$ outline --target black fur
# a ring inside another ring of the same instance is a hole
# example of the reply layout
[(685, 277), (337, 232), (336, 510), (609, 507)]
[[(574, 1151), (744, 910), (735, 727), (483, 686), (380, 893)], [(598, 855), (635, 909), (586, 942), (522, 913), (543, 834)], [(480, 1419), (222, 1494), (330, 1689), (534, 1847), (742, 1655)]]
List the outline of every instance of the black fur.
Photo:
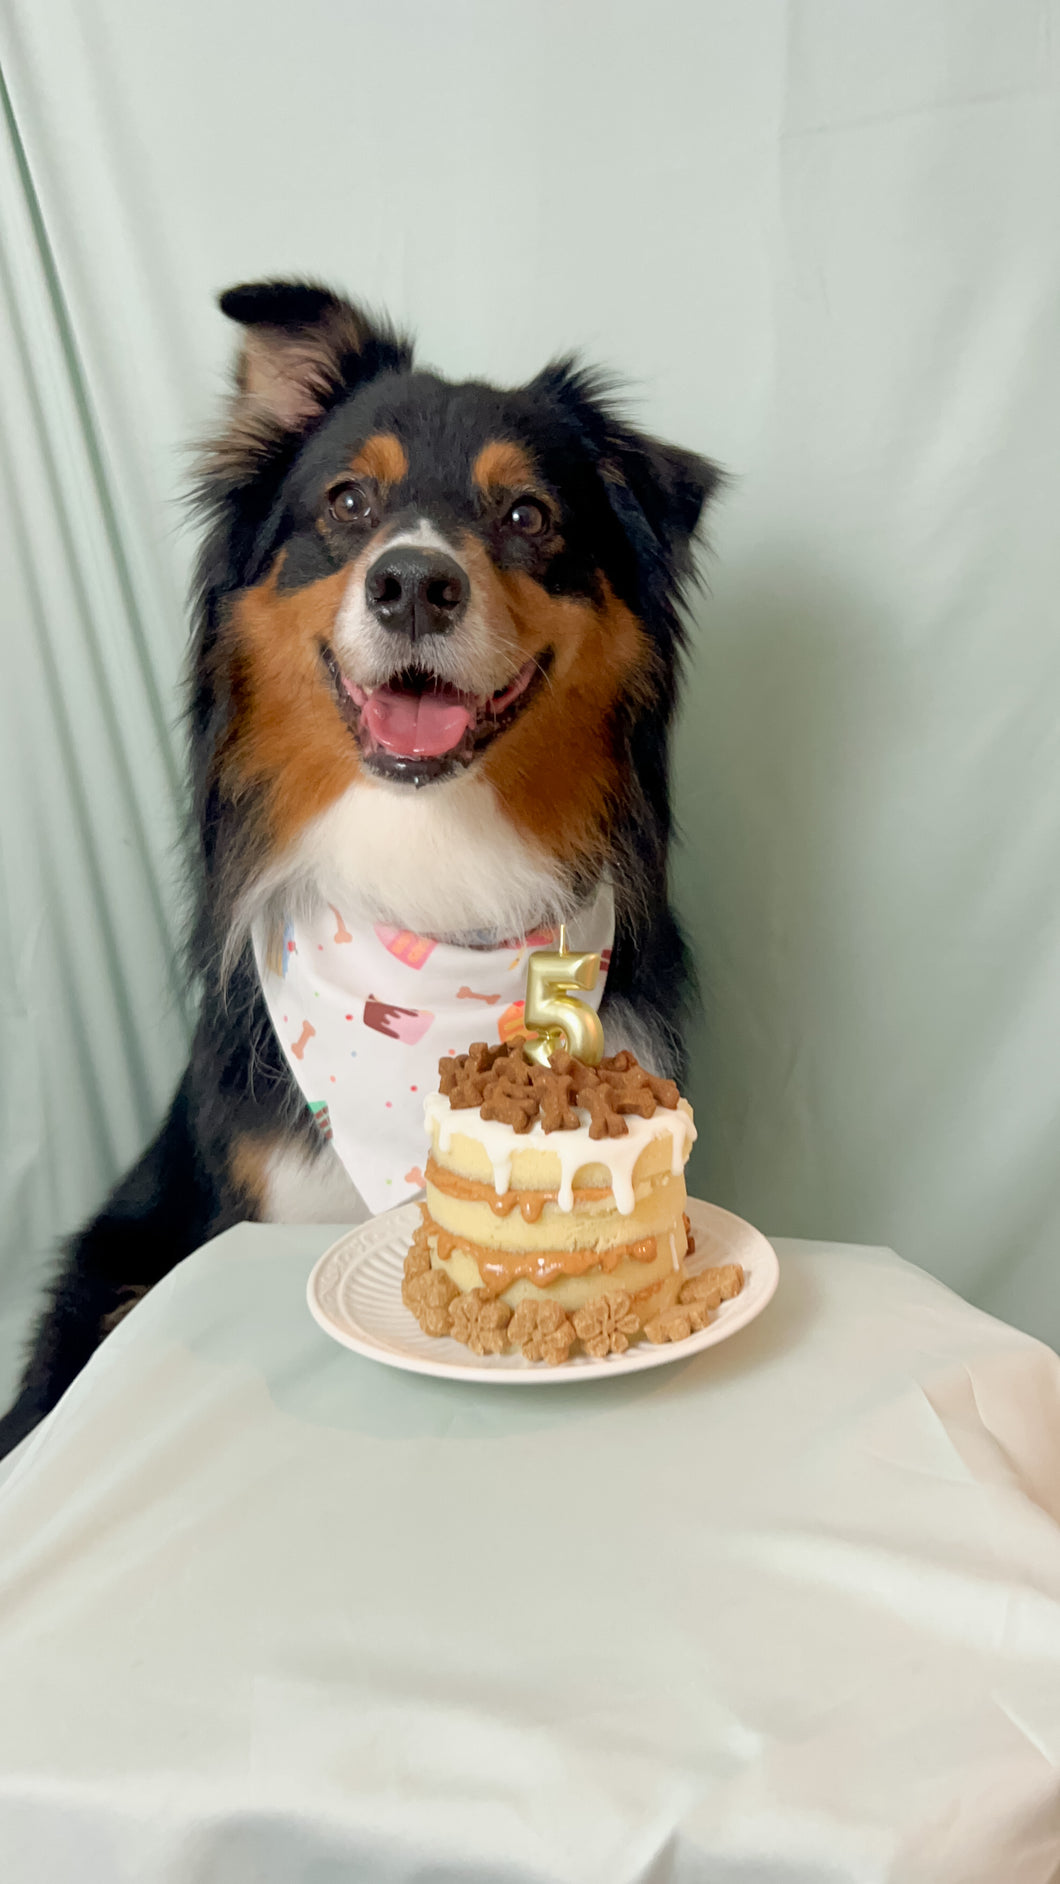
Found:
[(406, 444), (413, 467), (405, 497), (409, 511), (446, 527), (469, 520), (468, 463), (478, 444), (498, 435), (529, 447), (563, 510), (563, 548), (539, 567), (528, 544), (491, 544), (496, 561), (526, 568), (548, 592), (595, 597), (602, 577), (647, 629), (654, 652), (652, 669), (614, 709), (612, 735), (616, 779), (612, 823), (579, 869), (586, 885), (610, 862), (616, 883), (616, 935), (605, 1001), (624, 1001), (660, 1042), (674, 1070), (680, 1069), (679, 1018), (692, 988), (688, 956), (668, 900), (669, 738), (685, 642), (679, 613), (701, 509), (720, 481), (716, 466), (636, 432), (615, 410), (605, 384), (566, 360), (552, 365), (521, 390), (506, 393), (478, 383), (456, 387), (413, 368), (411, 345), (388, 327), (313, 284), (274, 282), (235, 287), (221, 298), (221, 309), (248, 331), (225, 432), (206, 456), (197, 500), (207, 528), (198, 571), (189, 704), (195, 905), (188, 963), (201, 1008), (190, 1062), (161, 1132), (88, 1227), (69, 1243), (51, 1299), (37, 1329), (18, 1400), (0, 1424), (0, 1457), (49, 1411), (125, 1308), (201, 1242), (254, 1212), (232, 1182), (226, 1152), (238, 1135), (280, 1132), (313, 1148), (320, 1142), (268, 1022), (249, 943), (226, 959), (234, 907), (264, 860), (268, 839), (261, 805), (229, 798), (220, 761), (237, 703), (238, 680), (219, 652), (230, 597), (263, 578), (283, 550), (282, 585), (297, 588), (330, 574), (352, 554), (349, 539), (319, 528), (319, 490), (372, 430), (393, 431)]

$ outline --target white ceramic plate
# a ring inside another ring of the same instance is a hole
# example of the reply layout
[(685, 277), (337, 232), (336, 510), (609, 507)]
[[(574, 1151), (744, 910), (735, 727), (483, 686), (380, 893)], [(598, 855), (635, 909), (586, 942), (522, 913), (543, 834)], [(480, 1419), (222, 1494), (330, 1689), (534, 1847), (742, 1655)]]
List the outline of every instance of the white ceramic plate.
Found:
[(375, 1361), (404, 1370), (460, 1380), (515, 1386), (572, 1383), (665, 1365), (723, 1341), (753, 1320), (769, 1304), (780, 1275), (775, 1251), (761, 1233), (729, 1212), (693, 1198), (687, 1204), (697, 1248), (686, 1264), (689, 1274), (720, 1263), (740, 1262), (746, 1275), (741, 1295), (721, 1304), (707, 1327), (680, 1342), (654, 1345), (642, 1339), (601, 1361), (580, 1353), (561, 1366), (527, 1362), (520, 1354), (479, 1357), (454, 1339), (426, 1336), (400, 1299), (404, 1260), (420, 1215), (416, 1203), (406, 1204), (349, 1231), (325, 1252), (311, 1273), (307, 1287), (308, 1306), (319, 1325), (339, 1343)]

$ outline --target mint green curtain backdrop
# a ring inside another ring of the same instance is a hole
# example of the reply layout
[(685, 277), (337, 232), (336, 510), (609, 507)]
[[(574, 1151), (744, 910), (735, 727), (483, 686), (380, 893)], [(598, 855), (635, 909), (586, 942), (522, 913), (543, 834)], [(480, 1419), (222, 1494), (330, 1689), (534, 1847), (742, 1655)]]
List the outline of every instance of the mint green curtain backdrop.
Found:
[(1060, 1074), (1060, 530), (1058, 291), (1060, 287), (1060, 9), (1054, 0), (535, 0), (532, 8), (499, 0), (181, 0), (0, 0), (3, 686), (0, 690), (0, 903), (5, 969), (0, 989), (0, 1372), (7, 1372), (53, 1241), (89, 1209), (154, 1128), (178, 1071), (189, 1027), (180, 989), (181, 668), (190, 544), (179, 513), (185, 442), (210, 424), (232, 339), (212, 305), (217, 289), (245, 276), (298, 270), (340, 283), (418, 330), (424, 354), (450, 373), (517, 379), (572, 345), (628, 376), (645, 423), (723, 460), (735, 478), (715, 518), (678, 753), (678, 894), (700, 961), (706, 1003), (693, 1040), (697, 1190), (778, 1233), (891, 1244), (977, 1302), (1055, 1342), (1060, 1339)]

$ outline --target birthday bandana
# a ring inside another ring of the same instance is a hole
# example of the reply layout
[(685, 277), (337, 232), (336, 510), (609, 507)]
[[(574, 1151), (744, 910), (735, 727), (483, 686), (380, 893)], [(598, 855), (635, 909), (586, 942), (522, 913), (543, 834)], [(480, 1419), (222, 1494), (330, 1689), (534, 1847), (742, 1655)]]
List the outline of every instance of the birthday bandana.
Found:
[[(253, 939), (259, 977), (274, 1031), (318, 1124), (330, 1137), (346, 1171), (373, 1214), (402, 1202), (422, 1190), (425, 1149), (423, 1099), (438, 1086), (438, 1059), (466, 1051), (471, 1041), (506, 1042), (522, 1034), (527, 955), (534, 949), (556, 946), (559, 930), (540, 930), (518, 940), (485, 947), (458, 946), (385, 925), (347, 924), (339, 908), (326, 904), (316, 916), (288, 923), (283, 931), (282, 966), (271, 957), (265, 934), (256, 930)], [(568, 925), (568, 948), (602, 955), (597, 987), (578, 996), (595, 1009), (602, 998), (614, 931), (614, 903), (608, 882)]]

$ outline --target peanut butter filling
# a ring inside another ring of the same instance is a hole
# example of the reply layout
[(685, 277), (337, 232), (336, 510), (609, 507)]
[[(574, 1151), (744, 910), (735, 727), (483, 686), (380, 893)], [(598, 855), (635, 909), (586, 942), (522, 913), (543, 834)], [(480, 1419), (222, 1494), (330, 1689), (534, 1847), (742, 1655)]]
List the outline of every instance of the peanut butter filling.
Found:
[[(485, 1182), (466, 1178), (442, 1166), (431, 1155), (427, 1163), (425, 1177), (427, 1182), (446, 1194), (461, 1200), (488, 1203), (495, 1215), (506, 1216), (518, 1206), (524, 1221), (535, 1224), (540, 1219), (546, 1202), (556, 1202), (558, 1190), (510, 1189), (499, 1195), (493, 1186)], [(574, 1208), (591, 1201), (600, 1201), (612, 1195), (609, 1187), (575, 1187), (573, 1191)]]
[(639, 1292), (621, 1288), (568, 1310), (554, 1298), (524, 1298), (516, 1308), (482, 1285), (463, 1292), (445, 1269), (434, 1266), (430, 1245), (440, 1235), (425, 1207), (421, 1205), (421, 1218), (405, 1260), (402, 1299), (426, 1333), (433, 1337), (452, 1336), (478, 1355), (501, 1354), (510, 1347), (521, 1348), (525, 1360), (556, 1365), (565, 1362), (578, 1343), (593, 1359), (624, 1351), (642, 1330), (651, 1343), (679, 1342), (708, 1326), (712, 1312), (743, 1289), (745, 1277), (738, 1263), (707, 1269), (690, 1278), (682, 1273), (665, 1276)]
[(477, 1265), (485, 1289), (492, 1295), (499, 1295), (518, 1278), (526, 1278), (539, 1287), (545, 1287), (561, 1275), (583, 1275), (593, 1270), (610, 1273), (626, 1258), (649, 1264), (657, 1259), (657, 1244), (654, 1236), (603, 1250), (588, 1248), (550, 1252), (499, 1252), (476, 1243), (467, 1237), (449, 1232), (438, 1225), (421, 1203), (424, 1230), (434, 1240), (438, 1258), (445, 1263), (458, 1248), (466, 1252)]

